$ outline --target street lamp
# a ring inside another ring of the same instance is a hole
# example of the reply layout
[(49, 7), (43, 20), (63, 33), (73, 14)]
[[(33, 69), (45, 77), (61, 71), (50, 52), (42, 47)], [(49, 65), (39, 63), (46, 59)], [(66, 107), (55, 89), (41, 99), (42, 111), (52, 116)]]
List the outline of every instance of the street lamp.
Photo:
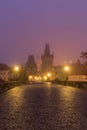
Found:
[(68, 82), (68, 78), (69, 66), (65, 66), (64, 69), (66, 73), (66, 80), (65, 78), (66, 84)]
[(50, 77), (51, 77), (51, 73), (48, 73), (47, 76)]
[(33, 77), (32, 75), (29, 75), (29, 81), (32, 81)]
[(44, 76), (44, 80), (46, 81), (47, 80), (47, 76)]
[(15, 75), (15, 79), (16, 81), (18, 77), (19, 67), (20, 66), (15, 66), (14, 69)]
[(50, 80), (51, 76), (51, 73), (47, 73), (48, 80)]
[(18, 72), (19, 71), (19, 67), (17, 66), (14, 67), (15, 72)]
[(68, 72), (69, 71), (69, 67), (67, 66), (65, 66), (65, 71)]

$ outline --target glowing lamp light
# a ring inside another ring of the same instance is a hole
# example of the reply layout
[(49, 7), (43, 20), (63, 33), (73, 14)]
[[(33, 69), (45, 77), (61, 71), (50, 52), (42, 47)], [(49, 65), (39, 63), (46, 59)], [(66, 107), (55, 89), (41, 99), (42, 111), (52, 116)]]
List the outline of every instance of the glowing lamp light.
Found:
[(68, 72), (69, 71), (69, 67), (67, 66), (66, 65), (64, 69), (66, 69), (64, 70)]
[(47, 76), (44, 76), (44, 80), (47, 80)]
[(36, 75), (35, 78), (35, 80), (38, 80), (39, 79)]
[(14, 71), (18, 72), (19, 71), (19, 67), (17, 66), (15, 66), (14, 69)]
[(47, 76), (50, 77), (51, 75), (51, 73), (48, 73)]
[(33, 76), (31, 74), (29, 77), (29, 80), (32, 80)]

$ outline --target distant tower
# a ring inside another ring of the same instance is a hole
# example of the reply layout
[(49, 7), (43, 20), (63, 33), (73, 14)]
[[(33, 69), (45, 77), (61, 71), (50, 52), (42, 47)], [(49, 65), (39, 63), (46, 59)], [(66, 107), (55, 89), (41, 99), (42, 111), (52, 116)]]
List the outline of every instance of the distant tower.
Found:
[(42, 57), (42, 71), (43, 73), (50, 72), (52, 71), (53, 65), (53, 61), (54, 57), (53, 54), (50, 53), (50, 51), (49, 44), (46, 44), (45, 47), (44, 51), (44, 55)]
[(37, 68), (34, 57), (33, 55), (29, 55), (28, 60), (26, 66), (26, 68), (29, 74), (33, 74), (32, 75), (37, 73)]

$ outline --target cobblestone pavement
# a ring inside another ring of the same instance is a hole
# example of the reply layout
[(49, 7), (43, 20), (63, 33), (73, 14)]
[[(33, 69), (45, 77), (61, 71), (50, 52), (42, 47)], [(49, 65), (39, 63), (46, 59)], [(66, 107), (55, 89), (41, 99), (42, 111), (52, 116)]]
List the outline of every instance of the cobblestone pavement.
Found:
[(12, 89), (0, 95), (0, 130), (87, 130), (87, 90), (83, 90), (71, 87), (66, 86), (52, 85), (27, 85), (25, 86), (19, 86)]

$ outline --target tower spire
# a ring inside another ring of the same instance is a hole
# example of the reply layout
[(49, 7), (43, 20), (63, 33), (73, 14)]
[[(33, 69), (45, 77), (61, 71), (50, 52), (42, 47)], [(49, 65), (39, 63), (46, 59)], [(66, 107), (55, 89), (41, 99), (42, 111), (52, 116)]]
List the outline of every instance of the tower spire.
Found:
[(54, 58), (53, 54), (50, 53), (49, 44), (47, 44), (49, 43), (45, 44), (44, 55), (42, 57), (42, 71), (43, 73), (47, 73), (48, 71), (51, 72), (52, 72), (53, 64), (53, 58)]
[(45, 56), (49, 56), (50, 54), (49, 44), (47, 43), (46, 42), (44, 53)]

